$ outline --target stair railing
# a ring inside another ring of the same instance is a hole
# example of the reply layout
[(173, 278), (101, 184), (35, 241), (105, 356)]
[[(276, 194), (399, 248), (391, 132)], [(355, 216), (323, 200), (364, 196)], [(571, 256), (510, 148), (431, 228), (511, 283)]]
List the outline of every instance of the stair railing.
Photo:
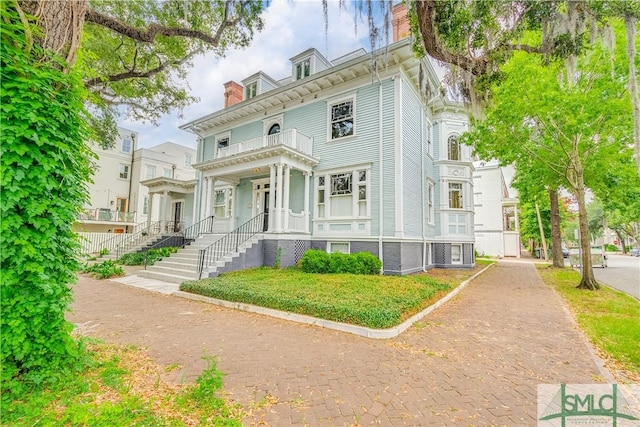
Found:
[(199, 254), (198, 271), (199, 279), (201, 279), (203, 270), (228, 254), (238, 250), (239, 246), (257, 234), (264, 230), (264, 213), (261, 213), (251, 219), (223, 237), (205, 248), (200, 249)]
[(137, 232), (130, 235), (119, 243), (114, 249), (115, 251), (116, 258), (119, 258), (131, 249), (139, 245), (161, 233), (161, 225), (162, 221), (154, 221), (144, 228)]
[(193, 240), (197, 239), (200, 235), (214, 232), (213, 231), (215, 216), (210, 216), (186, 228), (183, 232), (184, 238), (188, 240)]

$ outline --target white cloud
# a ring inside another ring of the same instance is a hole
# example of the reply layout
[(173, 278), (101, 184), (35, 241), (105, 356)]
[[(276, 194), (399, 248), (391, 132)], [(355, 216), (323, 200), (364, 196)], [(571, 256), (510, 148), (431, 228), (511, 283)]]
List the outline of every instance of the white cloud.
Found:
[(186, 108), (183, 112), (183, 118), (179, 118), (177, 112), (160, 119), (159, 126), (126, 120), (122, 121), (121, 126), (139, 132), (138, 148), (146, 148), (166, 141), (170, 141), (195, 148), (195, 136), (177, 128), (182, 124), (223, 108), (224, 104), (224, 91), (223, 84), (231, 80), (238, 82), (260, 70), (277, 80), (291, 75), (291, 63), (288, 59), (313, 46), (330, 60), (362, 47), (369, 50), (365, 24), (358, 23), (358, 35), (354, 30), (354, 19), (352, 14), (340, 9), (337, 1), (329, 1), (329, 28), (326, 34), (321, 0), (305, 1), (273, 0), (264, 14), (265, 26), (263, 31), (255, 35), (251, 45), (246, 49), (229, 51), (224, 58), (217, 58), (213, 55), (207, 55), (196, 59), (188, 78), (191, 94), (200, 98), (200, 101)]

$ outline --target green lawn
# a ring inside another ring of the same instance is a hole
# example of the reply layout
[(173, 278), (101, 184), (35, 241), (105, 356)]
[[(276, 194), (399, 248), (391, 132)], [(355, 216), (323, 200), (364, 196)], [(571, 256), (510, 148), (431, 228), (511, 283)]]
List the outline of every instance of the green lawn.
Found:
[[(428, 273), (403, 276), (382, 276), (343, 274), (315, 274), (305, 273), (297, 268), (275, 269), (268, 267), (262, 267), (223, 274), (216, 278), (182, 283), (181, 290), (233, 302), (239, 302), (346, 323), (380, 329), (396, 326), (435, 302), (449, 291), (471, 276), (478, 269), (461, 271), (453, 270), (440, 271), (436, 279)], [(480, 268), (487, 263), (481, 263)]]
[(229, 301), (246, 303), (341, 322), (375, 328), (388, 328), (397, 325), (432, 304), (450, 290), (471, 275), (470, 271), (463, 272), (463, 279), (457, 280), (453, 286), (442, 279), (436, 279), (426, 274), (403, 276), (389, 276), (338, 274), (315, 274), (305, 273), (296, 268), (278, 269), (262, 267), (224, 274), (216, 278), (187, 282), (181, 285), (181, 290)]
[(576, 288), (580, 278), (579, 273), (571, 269), (555, 269), (539, 264), (539, 272), (544, 281), (555, 288), (563, 297), (575, 315), (578, 322), (589, 338), (597, 347), (615, 360), (620, 368), (627, 371), (636, 376), (640, 375), (640, 302), (633, 298), (623, 293), (604, 286), (598, 291), (589, 291)]

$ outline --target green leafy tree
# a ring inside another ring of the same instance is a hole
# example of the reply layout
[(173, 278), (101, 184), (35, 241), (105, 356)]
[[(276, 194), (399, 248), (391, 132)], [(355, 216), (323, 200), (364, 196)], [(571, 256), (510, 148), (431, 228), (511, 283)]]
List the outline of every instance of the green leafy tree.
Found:
[[(517, 170), (527, 167), (534, 158), (542, 174), (554, 176), (558, 184), (568, 189), (575, 196), (578, 206), (580, 230), (583, 236), (589, 236), (586, 206), (586, 194), (588, 186), (606, 186), (603, 170), (613, 168), (633, 156), (628, 147), (633, 143), (630, 136), (633, 124), (631, 120), (631, 106), (625, 86), (625, 62), (618, 59), (610, 69), (612, 54), (596, 46), (580, 59), (575, 67), (566, 68), (560, 63), (544, 64), (541, 59), (524, 53), (516, 53), (503, 68), (504, 77), (502, 83), (493, 87), (494, 104), (488, 108), (485, 121), (476, 123), (474, 131), (465, 137), (467, 142), (474, 141), (478, 151), (486, 157), (493, 157), (507, 161), (515, 158)], [(589, 240), (581, 239), (583, 273), (579, 288), (598, 289), (591, 266)]]
[[(246, 45), (261, 26), (261, 1), (220, 1), (142, 0), (134, 2), (110, 1), (44, 1), (9, 0), (0, 2), (2, 45), (2, 99), (0, 123), (2, 133), (1, 162), (1, 213), (1, 329), (2, 405), (26, 387), (54, 380), (66, 369), (72, 367), (82, 353), (70, 334), (72, 327), (63, 317), (71, 300), (70, 286), (78, 269), (79, 246), (71, 227), (86, 200), (92, 154), (85, 144), (89, 139), (109, 141), (118, 105), (128, 105), (136, 117), (154, 119), (158, 114), (191, 101), (179, 81), (180, 73), (195, 54), (211, 49), (220, 55), (229, 47)], [(85, 106), (98, 115), (90, 116)]]

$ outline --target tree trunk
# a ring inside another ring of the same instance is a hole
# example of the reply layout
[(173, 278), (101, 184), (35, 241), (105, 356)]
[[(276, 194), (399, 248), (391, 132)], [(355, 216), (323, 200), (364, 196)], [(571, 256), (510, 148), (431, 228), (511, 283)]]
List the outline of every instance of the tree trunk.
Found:
[(636, 53), (636, 49), (635, 45), (636, 41), (636, 20), (630, 11), (626, 11), (624, 19), (627, 39), (627, 55), (629, 63), (629, 90), (632, 98), (634, 117), (634, 141), (636, 164), (639, 171), (640, 171), (640, 102), (638, 93), (637, 74), (635, 63)]
[(545, 236), (539, 207), (538, 203), (536, 201), (535, 205), (540, 235), (543, 250), (544, 260), (547, 261), (548, 259), (548, 254)]
[(552, 251), (553, 267), (564, 268), (564, 260), (562, 252), (562, 243), (560, 223), (560, 215), (558, 197), (558, 192), (554, 189), (550, 189), (549, 192), (550, 202), (551, 224)]
[(595, 277), (591, 261), (590, 238), (586, 205), (584, 178), (581, 173), (576, 173), (576, 183), (575, 194), (578, 205), (579, 226), (580, 232), (580, 243), (582, 254), (581, 264), (582, 275), (580, 283), (577, 287), (581, 289), (596, 290), (601, 288)]
[(36, 17), (38, 26), (42, 29), (43, 34), (39, 42), (44, 48), (55, 53), (65, 60), (67, 64), (67, 71), (75, 64), (77, 51), (79, 46), (87, 7), (87, 0), (27, 0), (18, 2), (19, 7), (25, 12)]
[(623, 237), (620, 231), (621, 230), (615, 229), (614, 230), (622, 247), (622, 252), (623, 254), (627, 254), (628, 253), (625, 241), (626, 241)]

